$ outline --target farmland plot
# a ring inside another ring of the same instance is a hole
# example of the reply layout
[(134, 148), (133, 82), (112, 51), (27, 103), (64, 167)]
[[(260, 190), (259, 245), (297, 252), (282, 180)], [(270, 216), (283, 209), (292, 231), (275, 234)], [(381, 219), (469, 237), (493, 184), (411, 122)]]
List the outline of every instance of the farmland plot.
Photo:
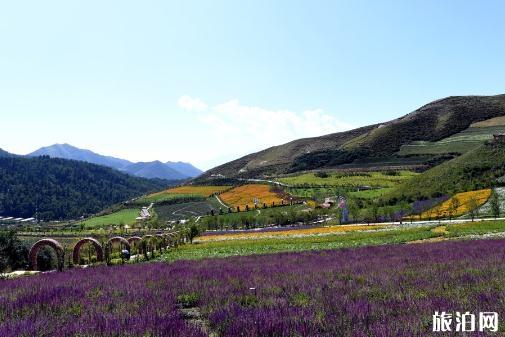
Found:
[(140, 209), (124, 209), (117, 212), (111, 214), (100, 216), (90, 218), (81, 222), (84, 227), (88, 229), (99, 228), (107, 226), (118, 225), (132, 225), (136, 223), (136, 219), (139, 215)]
[(451, 217), (464, 215), (473, 209), (481, 206), (486, 203), (491, 195), (492, 189), (484, 189), (482, 190), (458, 193), (451, 198), (432, 208), (424, 212), (419, 216), (423, 219), (426, 219), (440, 217)]
[(281, 195), (271, 190), (272, 189), (270, 185), (256, 184), (246, 184), (248, 185), (239, 186), (221, 194), (219, 198), (230, 207), (236, 208), (237, 206), (244, 210), (247, 204), (250, 208), (254, 208), (254, 199), (258, 198), (260, 208), (265, 202), (269, 207), (273, 202), (277, 205), (281, 204), (284, 200)]
[(207, 201), (199, 201), (197, 202), (189, 202), (177, 204), (155, 206), (155, 210), (157, 215), (160, 220), (177, 220), (186, 219), (190, 217), (201, 216), (206, 215), (213, 210), (216, 212), (219, 210), (216, 207)]

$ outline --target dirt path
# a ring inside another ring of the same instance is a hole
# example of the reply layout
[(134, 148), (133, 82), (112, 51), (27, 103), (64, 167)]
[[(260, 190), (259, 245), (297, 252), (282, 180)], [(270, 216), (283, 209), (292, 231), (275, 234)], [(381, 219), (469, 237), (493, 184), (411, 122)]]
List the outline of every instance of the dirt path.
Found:
[(230, 207), (228, 206), (222, 202), (218, 196), (216, 194), (215, 197), (219, 203), (225, 207), (227, 209)]
[(203, 316), (199, 307), (193, 307), (189, 308), (180, 308), (179, 310), (182, 314), (184, 319), (190, 324), (198, 328), (205, 334), (210, 337), (218, 337), (218, 334), (212, 331), (210, 327), (209, 323)]

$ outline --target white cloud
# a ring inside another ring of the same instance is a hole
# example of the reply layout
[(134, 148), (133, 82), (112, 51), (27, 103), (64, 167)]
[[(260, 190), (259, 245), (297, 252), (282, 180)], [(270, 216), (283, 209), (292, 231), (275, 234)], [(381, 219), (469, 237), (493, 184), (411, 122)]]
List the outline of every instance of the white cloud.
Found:
[[(209, 108), (199, 114), (199, 119), (208, 132), (205, 132), (206, 140), (203, 146), (215, 154), (225, 155), (232, 154), (237, 157), (272, 146), (282, 144), (296, 139), (322, 135), (351, 129), (352, 125), (341, 121), (320, 109), (309, 110), (301, 112), (296, 112), (289, 110), (270, 110), (265, 108), (243, 105), (237, 100), (232, 100)], [(206, 103), (196, 99), (206, 107)], [(184, 96), (178, 101), (180, 102)]]
[(189, 111), (205, 111), (207, 108), (207, 104), (200, 99), (198, 98), (194, 98), (188, 95), (184, 95), (179, 98), (178, 103), (179, 107)]

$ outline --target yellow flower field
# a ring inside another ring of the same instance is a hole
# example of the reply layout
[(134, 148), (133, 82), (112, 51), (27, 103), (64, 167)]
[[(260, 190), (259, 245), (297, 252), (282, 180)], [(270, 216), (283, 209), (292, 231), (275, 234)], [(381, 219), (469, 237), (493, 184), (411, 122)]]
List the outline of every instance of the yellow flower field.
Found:
[(242, 211), (247, 205), (251, 208), (255, 207), (254, 206), (254, 198), (258, 198), (261, 207), (265, 202), (270, 207), (274, 201), (276, 205), (283, 201), (282, 197), (275, 193), (270, 190), (270, 185), (258, 184), (249, 184), (245, 185), (239, 186), (223, 193), (218, 197), (229, 206), (235, 208), (239, 205)]
[[(421, 216), (422, 219), (445, 217), (451, 216), (455, 217), (463, 215), (467, 213), (471, 210), (472, 206), (471, 199), (475, 200), (474, 206), (480, 207), (488, 200), (491, 195), (492, 191), (491, 189), (483, 189), (479, 190), (459, 193), (442, 203), (422, 213)], [(457, 206), (455, 210), (453, 206)]]
[(338, 233), (342, 233), (354, 231), (371, 230), (375, 230), (384, 229), (390, 227), (385, 225), (335, 225), (337, 226), (332, 226), (309, 228), (285, 230), (257, 232), (248, 232), (213, 235), (202, 236), (195, 239), (195, 242), (206, 242), (232, 240), (242, 240), (246, 239), (250, 240), (259, 239), (270, 238), (293, 237), (298, 237), (320, 235), (329, 235)]
[(208, 197), (214, 194), (219, 193), (231, 188), (231, 186), (178, 186), (180, 187), (173, 188), (163, 191), (151, 194), (149, 197), (154, 197), (160, 195), (169, 194), (192, 195), (199, 195), (204, 197)]

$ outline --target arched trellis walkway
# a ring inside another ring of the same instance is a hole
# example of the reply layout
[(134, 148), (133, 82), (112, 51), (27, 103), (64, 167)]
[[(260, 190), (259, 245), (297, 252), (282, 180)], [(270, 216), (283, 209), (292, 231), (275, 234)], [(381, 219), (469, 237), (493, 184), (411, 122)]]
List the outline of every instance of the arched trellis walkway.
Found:
[(156, 234), (156, 236), (158, 239), (158, 244), (160, 251), (164, 249), (166, 249), (166, 239), (164, 234)]
[(113, 237), (107, 241), (105, 248), (105, 253), (107, 261), (108, 262), (109, 262), (109, 258), (112, 251), (112, 245), (115, 243), (119, 243), (124, 246), (127, 251), (130, 252), (131, 250), (131, 246), (129, 242), (125, 238), (117, 236), (118, 237)]
[[(137, 254), (141, 254), (143, 253), (142, 248), (141, 241), (142, 243), (142, 238), (138, 236), (134, 236), (127, 239), (128, 243), (129, 242), (131, 249), (135, 248)], [(132, 250), (131, 253), (133, 254)]]
[(166, 234), (168, 241), (169, 248), (170, 247), (176, 247), (177, 245), (177, 234), (173, 233), (168, 233)]
[[(148, 250), (150, 245), (151, 251), (167, 249), (171, 247), (177, 247), (182, 241), (181, 232), (171, 232), (169, 233), (148, 234), (142, 237), (137, 236), (131, 237), (128, 240), (119, 236), (113, 237), (108, 240), (103, 247), (98, 240), (90, 237), (82, 239), (75, 244), (72, 256), (74, 265), (78, 265), (80, 261), (80, 250), (85, 243), (90, 243), (94, 246), (97, 256), (97, 261), (102, 262), (105, 258), (108, 262), (112, 251), (112, 247), (114, 243), (120, 243), (130, 254), (132, 247), (136, 247), (139, 254), (144, 253), (143, 249)], [(57, 240), (46, 238), (38, 241), (31, 247), (29, 254), (29, 261), (32, 270), (38, 270), (37, 261), (37, 257), (40, 249), (46, 246), (50, 247), (55, 251), (58, 261), (58, 270), (64, 269), (64, 262), (65, 252), (63, 247)]]
[(97, 255), (97, 261), (101, 263), (104, 259), (104, 254), (103, 249), (101, 245), (96, 239), (92, 238), (85, 238), (81, 240), (80, 240), (75, 246), (73, 250), (73, 264), (78, 265), (80, 261), (80, 250), (83, 245), (87, 243), (91, 243), (94, 247)]
[(39, 250), (44, 247), (47, 246), (51, 247), (55, 252), (57, 257), (57, 265), (58, 270), (62, 270), (64, 266), (64, 250), (61, 244), (57, 241), (53, 239), (41, 239), (34, 244), (31, 248), (29, 254), (29, 259), (31, 266), (31, 270), (38, 270), (37, 262), (37, 258)]
[(142, 238), (146, 245), (146, 251), (149, 252), (149, 250), (152, 254), (155, 250), (158, 250), (157, 244), (158, 239), (156, 236), (149, 234), (148, 235), (144, 235)]

